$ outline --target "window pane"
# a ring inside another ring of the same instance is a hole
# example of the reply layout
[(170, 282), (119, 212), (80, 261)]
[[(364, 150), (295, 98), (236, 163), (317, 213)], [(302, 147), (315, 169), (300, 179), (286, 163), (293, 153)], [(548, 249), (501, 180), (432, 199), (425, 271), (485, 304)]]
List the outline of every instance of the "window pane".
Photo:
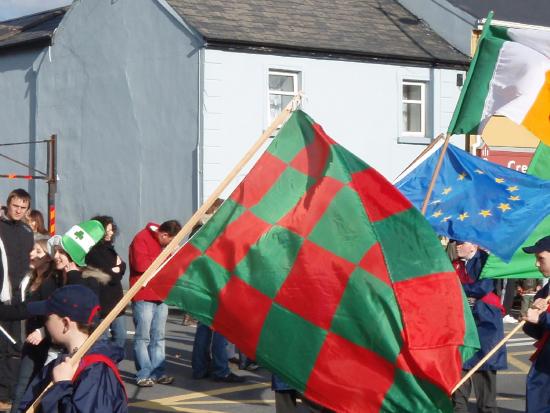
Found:
[(284, 108), (293, 98), (293, 96), (289, 96), (281, 95), (270, 94), (269, 99), (270, 97), (270, 114), (271, 120), (274, 120)]
[(403, 103), (403, 125), (404, 131), (409, 132), (422, 132), (421, 113), (422, 105), (415, 103)]
[(421, 85), (414, 85), (404, 84), (403, 87), (403, 99), (408, 100), (421, 100)]
[(269, 74), (269, 86), (270, 90), (276, 90), (290, 92), (294, 92), (294, 77), (290, 76)]

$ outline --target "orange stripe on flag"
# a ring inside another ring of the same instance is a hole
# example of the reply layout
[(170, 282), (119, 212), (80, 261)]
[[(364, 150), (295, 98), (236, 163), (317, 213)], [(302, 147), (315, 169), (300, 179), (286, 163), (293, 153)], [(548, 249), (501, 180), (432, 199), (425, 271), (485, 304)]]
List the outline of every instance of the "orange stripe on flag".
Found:
[(538, 95), (536, 100), (523, 121), (522, 124), (542, 141), (549, 145), (550, 145), (550, 71), (546, 73), (546, 80)]

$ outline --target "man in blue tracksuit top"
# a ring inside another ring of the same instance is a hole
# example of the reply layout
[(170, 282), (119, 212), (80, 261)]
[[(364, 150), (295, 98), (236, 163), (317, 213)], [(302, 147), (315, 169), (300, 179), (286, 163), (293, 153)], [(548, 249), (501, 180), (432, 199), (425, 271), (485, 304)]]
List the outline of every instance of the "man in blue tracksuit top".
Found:
[(77, 365), (73, 366), (69, 359), (88, 338), (99, 310), (99, 300), (95, 293), (84, 285), (73, 284), (57, 289), (48, 300), (28, 303), (27, 308), (32, 315), (42, 315), (47, 317), (45, 324), (53, 342), (63, 346), (67, 351), (56, 360), (45, 366), (38, 376), (32, 381), (23, 397), (18, 411), (25, 412), (49, 382), (53, 381), (53, 385), (42, 398), (39, 411), (45, 412), (74, 413), (78, 412), (117, 413), (124, 413), (128, 411), (125, 389), (116, 365), (123, 357), (123, 349), (105, 341), (96, 342)]
[[(535, 345), (537, 349), (531, 358), (533, 363), (527, 377), (526, 402), (526, 413), (550, 413), (550, 309), (547, 301), (550, 283), (548, 283), (534, 296), (534, 301), (531, 308), (527, 310), (527, 314), (524, 318), (527, 322), (524, 327), (524, 332), (539, 341)], [(538, 241), (533, 246), (522, 249), (527, 253), (536, 255), (536, 265), (544, 277), (550, 277), (550, 236), (546, 236)]]

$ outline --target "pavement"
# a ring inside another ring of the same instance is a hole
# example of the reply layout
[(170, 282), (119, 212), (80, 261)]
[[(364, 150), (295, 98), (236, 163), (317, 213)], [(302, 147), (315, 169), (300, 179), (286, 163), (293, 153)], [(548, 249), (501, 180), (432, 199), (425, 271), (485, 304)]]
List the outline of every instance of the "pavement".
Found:
[[(191, 354), (195, 328), (182, 326), (182, 314), (176, 311), (171, 311), (167, 323), (167, 341), (166, 348), (167, 374), (175, 376), (175, 382), (170, 385), (156, 385), (150, 388), (138, 388), (134, 383), (135, 366), (132, 360), (124, 360), (120, 366), (121, 374), (126, 384), (129, 400), (129, 410), (136, 413), (161, 412), (210, 413), (230, 412), (239, 413), (275, 413), (274, 394), (270, 388), (271, 374), (263, 368), (253, 372), (240, 370), (235, 365), (229, 364), (234, 373), (246, 377), (246, 382), (235, 384), (218, 383), (207, 379), (195, 380), (191, 378)], [(514, 335), (507, 345), (509, 370), (497, 373), (498, 405), (501, 413), (524, 412), (525, 406), (525, 378), (530, 366), (529, 357), (533, 351), (533, 340), (520, 332)], [(130, 335), (127, 345), (127, 355), (131, 358), (131, 340), (133, 332), (133, 324), (130, 317), (127, 317), (127, 324)], [(514, 328), (515, 324), (505, 324), (506, 333)], [(475, 412), (475, 401), (472, 397), (470, 411)]]

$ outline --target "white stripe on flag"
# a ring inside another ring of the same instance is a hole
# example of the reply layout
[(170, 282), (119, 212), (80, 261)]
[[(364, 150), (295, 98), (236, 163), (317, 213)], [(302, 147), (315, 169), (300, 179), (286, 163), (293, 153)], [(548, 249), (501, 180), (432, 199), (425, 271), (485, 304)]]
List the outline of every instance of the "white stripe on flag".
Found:
[(72, 239), (83, 249), (85, 253), (88, 253), (93, 246), (95, 245), (95, 241), (93, 239), (84, 229), (77, 225), (75, 225), (68, 231), (66, 235)]

